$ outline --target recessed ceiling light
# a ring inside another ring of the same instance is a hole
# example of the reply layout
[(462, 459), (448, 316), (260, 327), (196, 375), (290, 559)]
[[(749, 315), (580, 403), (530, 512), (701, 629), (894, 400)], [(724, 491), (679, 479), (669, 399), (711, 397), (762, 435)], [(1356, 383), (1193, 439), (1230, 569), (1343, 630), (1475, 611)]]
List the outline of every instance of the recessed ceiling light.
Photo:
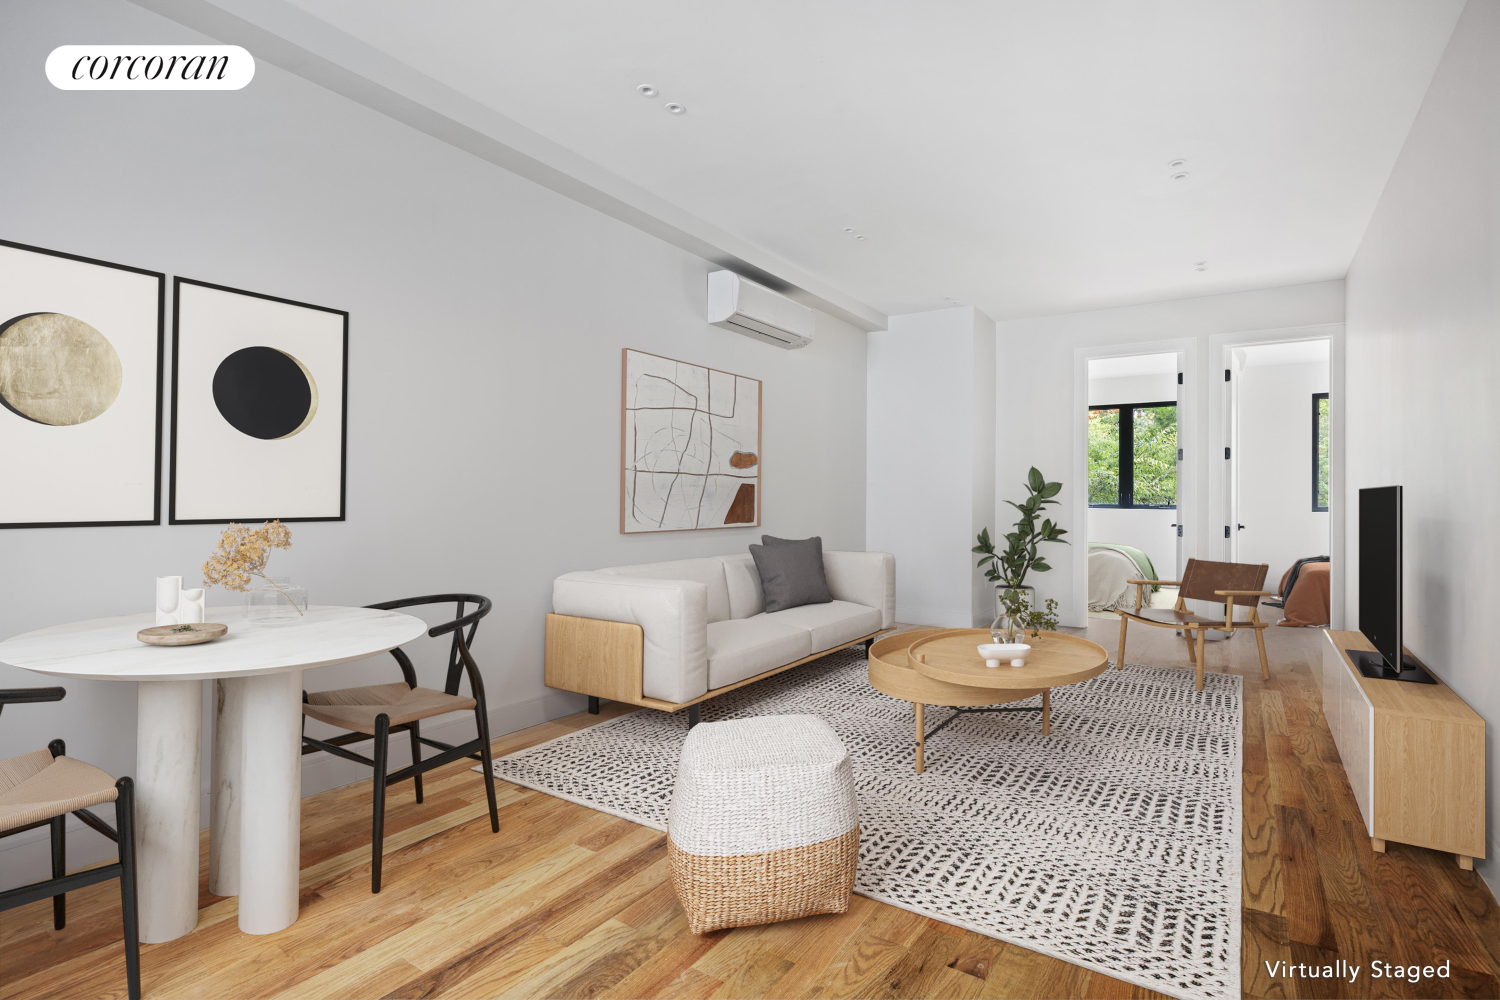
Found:
[(854, 227), (851, 226), (843, 227), (843, 232), (853, 234), (855, 231)]
[(1167, 164), (1170, 169), (1177, 170), (1186, 166), (1187, 160), (1180, 158), (1170, 160)]
[(658, 89), (649, 84), (641, 84), (636, 89), (643, 97), (652, 98), (658, 95)]
[(853, 237), (857, 240), (862, 241), (868, 238), (862, 234), (857, 234)]
[(670, 102), (664, 105), (666, 110), (675, 115), (679, 115), (684, 114), (687, 109), (682, 104), (675, 102)]
[(1180, 171), (1171, 175), (1171, 179), (1179, 182), (1188, 179), (1189, 173), (1185, 171)]

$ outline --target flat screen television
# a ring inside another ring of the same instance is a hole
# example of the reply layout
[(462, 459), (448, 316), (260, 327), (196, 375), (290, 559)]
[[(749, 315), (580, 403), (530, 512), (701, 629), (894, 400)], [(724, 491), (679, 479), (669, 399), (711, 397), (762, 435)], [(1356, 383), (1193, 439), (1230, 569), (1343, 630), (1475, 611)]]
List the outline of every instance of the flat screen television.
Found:
[(1418, 662), (1403, 650), (1403, 584), (1402, 486), (1359, 489), (1359, 569), (1358, 573), (1359, 629), (1376, 651), (1347, 650), (1350, 657), (1364, 676), (1422, 683), (1435, 683)]

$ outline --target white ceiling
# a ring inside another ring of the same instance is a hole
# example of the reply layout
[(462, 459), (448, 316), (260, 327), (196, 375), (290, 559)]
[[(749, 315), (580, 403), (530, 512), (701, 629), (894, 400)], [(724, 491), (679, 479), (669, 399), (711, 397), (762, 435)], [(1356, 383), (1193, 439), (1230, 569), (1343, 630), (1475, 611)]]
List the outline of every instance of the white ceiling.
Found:
[[(1000, 319), (1336, 278), (1345, 273), (1462, 7), (1462, 0), (926, 0), (905, 2), (766, 0), (747, 5), (676, 0), (634, 5), (613, 0), (449, 0), (441, 5), (392, 0), (291, 0), (296, 6), (651, 192), (890, 314), (967, 302)], [(1168, 161), (1181, 157), (1189, 178), (1173, 182)], [(636, 94), (642, 82), (660, 88), (654, 100)], [(669, 100), (687, 105), (680, 117), (663, 110)]]

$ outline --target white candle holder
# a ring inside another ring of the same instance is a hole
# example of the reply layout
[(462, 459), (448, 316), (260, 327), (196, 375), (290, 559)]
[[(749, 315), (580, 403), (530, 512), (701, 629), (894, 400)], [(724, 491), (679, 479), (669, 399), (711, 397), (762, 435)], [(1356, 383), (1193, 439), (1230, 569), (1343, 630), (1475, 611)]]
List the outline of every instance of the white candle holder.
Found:
[(157, 625), (199, 624), (205, 622), (206, 598), (204, 589), (183, 590), (181, 576), (156, 577), (156, 595), (155, 608)]

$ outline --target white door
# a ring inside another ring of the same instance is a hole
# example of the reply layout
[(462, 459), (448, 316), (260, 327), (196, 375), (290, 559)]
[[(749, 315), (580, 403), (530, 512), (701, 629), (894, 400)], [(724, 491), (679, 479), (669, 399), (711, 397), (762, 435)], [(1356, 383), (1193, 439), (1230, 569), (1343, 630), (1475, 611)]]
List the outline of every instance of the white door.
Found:
[(1232, 460), (1226, 463), (1234, 489), (1230, 492), (1231, 559), (1268, 566), (1266, 589), (1276, 589), (1283, 573), (1299, 559), (1329, 554), (1329, 514), (1318, 493), (1318, 399), (1328, 392), (1328, 342), (1324, 340), (1237, 347), (1229, 393), (1234, 405)]
[(1238, 392), (1238, 351), (1226, 351), (1224, 371), (1225, 435), (1223, 455), (1224, 492), (1226, 503), (1223, 533), (1224, 560), (1232, 562), (1240, 561), (1240, 535), (1245, 526), (1240, 520), (1239, 465), (1240, 426)]
[(1183, 356), (1178, 352), (1177, 359), (1177, 406), (1176, 411), (1177, 433), (1176, 438), (1178, 443), (1176, 468), (1177, 476), (1175, 522), (1172, 526), (1175, 531), (1175, 564), (1171, 572), (1170, 579), (1181, 579), (1184, 563), (1185, 513), (1182, 500), (1184, 489), (1184, 441), (1182, 413), (1182, 404), (1185, 393), (1185, 382), (1186, 376), (1183, 370)]

